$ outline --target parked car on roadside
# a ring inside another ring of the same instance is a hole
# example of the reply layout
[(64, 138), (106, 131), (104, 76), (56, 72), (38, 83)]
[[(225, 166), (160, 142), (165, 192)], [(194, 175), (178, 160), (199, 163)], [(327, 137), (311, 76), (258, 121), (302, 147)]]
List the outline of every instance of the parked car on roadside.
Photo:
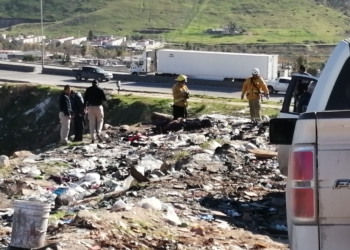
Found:
[(281, 77), (274, 81), (269, 81), (267, 82), (267, 86), (269, 90), (270, 93), (286, 92), (288, 87), (291, 80), (291, 77)]

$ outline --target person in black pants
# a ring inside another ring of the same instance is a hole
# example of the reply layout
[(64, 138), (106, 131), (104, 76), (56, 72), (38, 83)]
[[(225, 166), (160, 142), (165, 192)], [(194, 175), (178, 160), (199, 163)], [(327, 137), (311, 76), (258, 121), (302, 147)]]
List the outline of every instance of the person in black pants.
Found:
[(84, 122), (85, 110), (84, 100), (81, 93), (72, 90), (71, 93), (72, 111), (73, 109), (74, 116), (73, 121), (74, 119), (74, 135), (75, 133), (74, 141), (83, 141), (84, 126)]
[[(294, 107), (293, 111), (296, 112), (297, 112), (297, 106), (298, 100), (301, 96), (302, 95), (306, 92), (308, 87), (310, 83), (310, 81), (305, 79), (305, 80), (300, 79), (299, 81), (298, 79), (297, 85), (294, 92)], [(306, 68), (304, 65), (300, 65), (300, 67), (298, 73), (301, 74), (309, 76), (311, 76), (310, 74), (306, 72)]]

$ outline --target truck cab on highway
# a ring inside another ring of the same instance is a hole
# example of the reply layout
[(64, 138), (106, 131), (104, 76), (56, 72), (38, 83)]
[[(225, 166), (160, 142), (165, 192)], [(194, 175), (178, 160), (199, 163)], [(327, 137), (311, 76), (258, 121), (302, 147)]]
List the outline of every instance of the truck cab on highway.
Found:
[(329, 59), (316, 85), (305, 113), (295, 115), (287, 105), (291, 98), (292, 86), (288, 88), (285, 101), (282, 108), (281, 117), (270, 120), (270, 143), (288, 147), (288, 174), (286, 190), (286, 200), (288, 231), (291, 250), (350, 250), (350, 169), (349, 165), (350, 157), (350, 39), (342, 41), (337, 45)]

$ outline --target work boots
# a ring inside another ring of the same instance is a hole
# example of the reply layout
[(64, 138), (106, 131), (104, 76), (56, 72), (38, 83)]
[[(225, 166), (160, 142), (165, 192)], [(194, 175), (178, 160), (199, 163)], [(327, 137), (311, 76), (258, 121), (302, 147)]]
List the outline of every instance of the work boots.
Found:
[(98, 133), (97, 132), (97, 137), (99, 141), (99, 142), (103, 142), (103, 140), (100, 134)]

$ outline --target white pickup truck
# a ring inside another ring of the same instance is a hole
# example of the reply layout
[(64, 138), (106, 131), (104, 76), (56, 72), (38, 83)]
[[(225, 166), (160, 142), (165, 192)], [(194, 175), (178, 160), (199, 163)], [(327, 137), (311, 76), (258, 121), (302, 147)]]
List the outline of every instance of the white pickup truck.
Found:
[(268, 88), (270, 94), (271, 93), (286, 92), (288, 87), (291, 80), (291, 77), (281, 77), (274, 81), (269, 81), (266, 83)]
[(316, 85), (305, 113), (299, 114), (293, 113), (289, 107), (296, 86), (292, 80), (288, 88), (282, 110), (281, 117), (270, 121), (270, 143), (288, 147), (288, 175), (286, 191), (287, 222), (291, 250), (350, 250), (350, 128), (350, 39), (342, 41), (337, 45), (327, 63)]

